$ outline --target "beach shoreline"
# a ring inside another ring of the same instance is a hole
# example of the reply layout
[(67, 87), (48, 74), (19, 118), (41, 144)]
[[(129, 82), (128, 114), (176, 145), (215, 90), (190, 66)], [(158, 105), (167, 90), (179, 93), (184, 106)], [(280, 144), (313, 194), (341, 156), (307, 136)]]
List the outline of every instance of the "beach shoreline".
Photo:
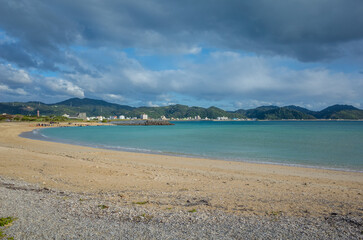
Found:
[(289, 216), (326, 216), (332, 213), (362, 215), (363, 173), (264, 164), (203, 159), (151, 154), (116, 151), (28, 139), (17, 136), (23, 132), (34, 130), (37, 126), (31, 123), (1, 123), (0, 128), (3, 135), (0, 141), (0, 175), (7, 178), (16, 179), (35, 184), (40, 184), (47, 188), (86, 193), (102, 193), (106, 192), (123, 195), (123, 204), (130, 205), (134, 202), (147, 202), (144, 207), (159, 208), (188, 209), (192, 208), (207, 209), (216, 209), (236, 214), (265, 216), (273, 213), (277, 213)]
[[(214, 156), (206, 156), (195, 154), (191, 154), (180, 152), (168, 152), (159, 150), (143, 149), (144, 148), (127, 147), (110, 145), (98, 144), (94, 143), (78, 142), (70, 140), (63, 139), (46, 136), (41, 133), (42, 128), (37, 128), (33, 130), (28, 132), (23, 132), (18, 136), (31, 139), (67, 144), (76, 145), (86, 147), (124, 152), (139, 153), (159, 155), (177, 157), (199, 159), (203, 159), (220, 161), (235, 162), (239, 162), (257, 164), (272, 165), (294, 167), (312, 169), (316, 169), (338, 171), (354, 172), (363, 173), (362, 169), (356, 166), (333, 166), (313, 164), (291, 163), (274, 161), (260, 160), (255, 160), (244, 158), (226, 158)], [(116, 126), (113, 124), (94, 124), (85, 126), (92, 126), (90, 127), (99, 126)], [(52, 127), (58, 127), (57, 125)]]
[[(170, 153), (145, 149), (134, 149), (122, 147), (115, 147), (89, 144), (74, 142), (63, 140), (50, 138), (41, 134), (37, 134), (34, 132), (42, 128), (37, 128), (28, 132), (24, 132), (18, 135), (21, 137), (36, 140), (46, 141), (58, 143), (75, 145), (85, 147), (89, 147), (93, 148), (124, 152), (137, 153), (149, 154), (167, 156), (188, 158), (197, 159), (203, 159), (220, 161), (235, 162), (239, 162), (255, 164), (273, 165), (303, 168), (312, 169), (330, 170), (335, 171), (354, 172), (363, 173), (363, 170), (358, 170), (351, 168), (342, 168), (332, 167), (313, 165), (306, 165), (294, 163), (285, 163), (262, 161), (255, 161), (244, 159), (233, 160), (233, 159), (214, 158), (201, 156), (195, 156), (186, 154), (178, 153)], [(100, 126), (99, 124), (95, 126)]]

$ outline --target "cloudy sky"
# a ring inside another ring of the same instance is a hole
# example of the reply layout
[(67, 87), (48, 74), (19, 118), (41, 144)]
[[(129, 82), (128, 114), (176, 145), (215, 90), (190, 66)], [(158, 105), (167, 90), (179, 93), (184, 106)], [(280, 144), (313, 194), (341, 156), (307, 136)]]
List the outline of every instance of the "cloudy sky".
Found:
[(279, 1), (261, 0), (252, 1), (248, 0), (185, 0), (181, 1), (161, 0), (61, 0), (57, 1), (39, 0), (0, 0), (0, 101), (40, 101), (52, 103), (73, 97), (102, 99), (107, 101), (134, 106), (162, 106), (176, 103), (208, 107), (213, 105), (229, 110), (242, 108), (247, 109), (262, 105), (276, 105), (280, 106), (293, 104), (318, 110), (333, 104), (350, 104), (363, 108), (363, 0), (283, 0)]

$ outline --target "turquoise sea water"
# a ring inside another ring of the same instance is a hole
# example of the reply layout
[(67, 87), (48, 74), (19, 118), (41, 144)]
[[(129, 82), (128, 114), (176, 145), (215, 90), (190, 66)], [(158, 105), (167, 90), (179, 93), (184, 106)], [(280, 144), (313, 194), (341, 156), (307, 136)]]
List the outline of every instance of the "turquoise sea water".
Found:
[(174, 122), (175, 126), (114, 126), (55, 128), (42, 129), (35, 133), (43, 135), (50, 140), (90, 146), (130, 151), (148, 152), (165, 154), (180, 155), (237, 161), (259, 162), (327, 168), (363, 171), (363, 122), (331, 121), (294, 121), (218, 122), (200, 121), (202, 122)]

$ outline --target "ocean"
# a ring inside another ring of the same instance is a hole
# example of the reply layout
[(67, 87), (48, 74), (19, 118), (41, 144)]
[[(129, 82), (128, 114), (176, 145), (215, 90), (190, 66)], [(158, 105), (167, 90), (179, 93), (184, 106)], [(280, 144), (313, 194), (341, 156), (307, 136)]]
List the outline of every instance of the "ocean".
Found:
[(277, 164), (363, 172), (363, 122), (359, 121), (189, 121), (183, 122), (179, 121), (173, 126), (113, 126), (50, 128), (41, 129), (33, 131), (33, 137), (41, 136), (47, 140), (117, 150), (152, 153), (225, 160)]

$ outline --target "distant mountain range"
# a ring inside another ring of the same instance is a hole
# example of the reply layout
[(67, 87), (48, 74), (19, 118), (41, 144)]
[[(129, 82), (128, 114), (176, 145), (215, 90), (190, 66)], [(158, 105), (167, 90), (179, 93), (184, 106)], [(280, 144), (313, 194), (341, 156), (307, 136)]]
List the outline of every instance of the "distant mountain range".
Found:
[(72, 98), (65, 101), (53, 104), (47, 104), (40, 102), (6, 102), (0, 103), (0, 113), (30, 115), (35, 115), (38, 109), (42, 115), (61, 115), (65, 114), (74, 115), (84, 111), (89, 116), (115, 116), (124, 115), (130, 117), (137, 117), (144, 113), (153, 118), (159, 118), (162, 116), (169, 118), (183, 118), (199, 116), (203, 119), (206, 118), (215, 119), (223, 116), (231, 118), (250, 118), (262, 120), (297, 119), (363, 119), (363, 110), (354, 107), (349, 105), (334, 105), (319, 111), (313, 111), (300, 107), (292, 105), (283, 107), (271, 106), (263, 106), (248, 110), (226, 111), (216, 107), (203, 108), (201, 107), (191, 107), (180, 104), (161, 107), (139, 107), (137, 108), (125, 105), (121, 105), (107, 102), (102, 100)]

